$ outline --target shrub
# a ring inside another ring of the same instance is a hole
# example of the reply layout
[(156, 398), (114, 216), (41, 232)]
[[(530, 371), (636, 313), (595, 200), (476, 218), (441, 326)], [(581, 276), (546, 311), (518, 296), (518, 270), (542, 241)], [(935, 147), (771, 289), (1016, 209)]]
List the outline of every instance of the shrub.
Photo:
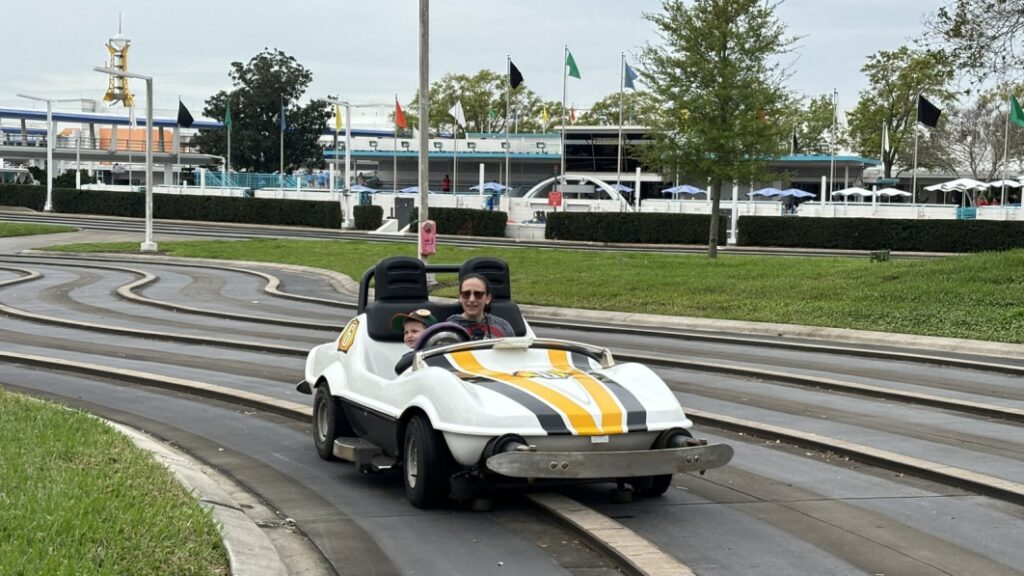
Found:
[[(550, 239), (622, 243), (683, 244), (707, 244), (710, 221), (709, 215), (649, 213), (577, 212), (548, 212), (545, 237)], [(719, 226), (718, 244), (725, 244), (727, 236), (726, 222), (722, 219)]]
[[(475, 209), (438, 207), (429, 209), (429, 218), (435, 222), (438, 234), (468, 236), (495, 237), (504, 237), (508, 216), (505, 212)], [(414, 213), (410, 230), (415, 230), (418, 225), (418, 212)]]
[(903, 251), (944, 252), (975, 252), (1001, 250), (1024, 247), (1024, 222), (983, 220), (915, 220), (859, 218), (838, 218), (745, 216), (739, 219), (738, 245), (867, 250), (889, 249)]
[(357, 205), (353, 207), (354, 217), (354, 228), (360, 230), (375, 230), (381, 226), (383, 222), (383, 209), (381, 206), (369, 205)]

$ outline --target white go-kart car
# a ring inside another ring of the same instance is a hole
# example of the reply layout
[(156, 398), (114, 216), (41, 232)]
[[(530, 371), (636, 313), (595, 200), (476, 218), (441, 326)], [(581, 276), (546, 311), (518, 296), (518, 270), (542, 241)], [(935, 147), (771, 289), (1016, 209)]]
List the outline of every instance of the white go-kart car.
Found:
[[(460, 265), (425, 265), (415, 258), (395, 257), (382, 260), (362, 277), (357, 314), (336, 340), (311, 349), (298, 390), (313, 395), (314, 444), (321, 458), (351, 460), (363, 473), (401, 467), (408, 499), (417, 507), (431, 507), (452, 499), (467, 500), (497, 486), (528, 482), (607, 480), (630, 485), (637, 495), (660, 496), (670, 485), (673, 473), (710, 469), (726, 464), (734, 454), (731, 446), (695, 440), (688, 431), (692, 424), (665, 383), (646, 366), (635, 363), (617, 364), (607, 349), (577, 342), (537, 338), (511, 297), (507, 263), (493, 258), (475, 258)], [(412, 355), (392, 326), (393, 315), (426, 308), (439, 320), (461, 311), (459, 305), (429, 300), (427, 274), (456, 273), (460, 276), (478, 272), (488, 279), (493, 297), (490, 312), (510, 322), (516, 336), (471, 342), (455, 324), (440, 323), (423, 332)], [(404, 366), (395, 364), (405, 354)]]

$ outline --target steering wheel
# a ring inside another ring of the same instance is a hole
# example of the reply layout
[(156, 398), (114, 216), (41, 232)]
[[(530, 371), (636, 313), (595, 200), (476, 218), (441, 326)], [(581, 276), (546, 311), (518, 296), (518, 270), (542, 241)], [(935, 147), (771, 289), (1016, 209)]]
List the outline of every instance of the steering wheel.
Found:
[(447, 345), (465, 342), (471, 340), (470, 334), (464, 327), (452, 322), (441, 322), (429, 327), (420, 334), (414, 346), (414, 351), (419, 351), (439, 346)]

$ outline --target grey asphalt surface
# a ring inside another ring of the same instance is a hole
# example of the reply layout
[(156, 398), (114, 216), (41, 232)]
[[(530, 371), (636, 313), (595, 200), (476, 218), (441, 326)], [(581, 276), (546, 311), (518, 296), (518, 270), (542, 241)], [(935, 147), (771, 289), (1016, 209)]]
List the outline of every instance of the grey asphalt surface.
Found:
[[(679, 476), (666, 498), (610, 506), (605, 487), (576, 488), (570, 494), (619, 520), (703, 574), (1021, 574), (1024, 515), (1021, 507), (819, 453), (703, 427), (698, 434), (731, 443), (738, 452), (732, 464), (703, 476)], [(4, 383), (81, 403), (116, 420), (153, 430), (178, 444), (194, 442), (193, 453), (227, 470), (295, 520), (338, 568), (347, 557), (370, 573), (465, 574), (502, 573), (598, 574), (610, 569), (595, 555), (558, 541), (574, 538), (530, 518), (510, 496), (490, 515), (451, 510), (424, 514), (405, 503), (397, 477), (357, 475), (350, 467), (317, 460), (304, 426), (212, 402), (7, 364), (0, 377)], [(1018, 480), (1024, 440), (1018, 426), (940, 410), (800, 388), (761, 380), (658, 367), (686, 406), (823, 433)], [(159, 342), (0, 318), (0, 342), (5, 350), (39, 351), (228, 385), (301, 401), (290, 387), (301, 373), (302, 359), (209, 346)], [(740, 345), (713, 344), (572, 330), (538, 329), (538, 334), (602, 343), (622, 349), (773, 367), (999, 402), (1020, 402), (1021, 376)], [(132, 275), (30, 263), (17, 265), (42, 271), (48, 277), (0, 289), (0, 302), (89, 321), (134, 326), (148, 316), (198, 334), (237, 335), (234, 330), (259, 331), (259, 324), (206, 318), (125, 303), (112, 292)], [(123, 266), (159, 274), (161, 281), (141, 291), (145, 296), (228, 311), (344, 321), (352, 311), (268, 297), (259, 283), (230, 272), (125, 262)], [(283, 280), (289, 290), (324, 296), (333, 290), (321, 279), (290, 273)], [(318, 331), (283, 331), (272, 340), (301, 343), (335, 335)]]

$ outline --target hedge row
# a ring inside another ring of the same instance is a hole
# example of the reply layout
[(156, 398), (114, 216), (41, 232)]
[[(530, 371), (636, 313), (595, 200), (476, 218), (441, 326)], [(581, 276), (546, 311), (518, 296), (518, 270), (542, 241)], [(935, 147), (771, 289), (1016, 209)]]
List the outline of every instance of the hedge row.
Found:
[[(545, 233), (546, 239), (624, 243), (659, 244), (707, 244), (709, 236), (710, 216), (689, 214), (636, 213), (565, 212), (548, 212)], [(719, 219), (718, 244), (725, 245), (727, 237), (727, 223), (725, 219)]]
[(895, 219), (789, 217), (740, 217), (738, 244), (745, 246), (767, 246), (838, 249), (918, 251), (925, 252), (974, 252), (1003, 250), (1024, 247), (1024, 221), (966, 220), (917, 220)]
[[(160, 219), (191, 220), (280, 225), (294, 225), (324, 228), (341, 228), (340, 206), (334, 202), (183, 195), (153, 194), (153, 216)], [(145, 197), (144, 193), (65, 189), (53, 189), (53, 208), (55, 212), (91, 214), (132, 217), (144, 217)], [(45, 186), (0, 185), (0, 205), (21, 206), (42, 210), (45, 199)]]
[[(429, 211), (429, 218), (435, 222), (438, 234), (469, 236), (496, 237), (504, 237), (508, 216), (505, 212), (475, 209), (431, 207)], [(414, 212), (410, 229), (414, 231), (418, 222), (418, 212)]]
[(353, 207), (354, 221), (354, 228), (358, 230), (376, 230), (383, 224), (383, 208), (380, 206), (359, 204)]

